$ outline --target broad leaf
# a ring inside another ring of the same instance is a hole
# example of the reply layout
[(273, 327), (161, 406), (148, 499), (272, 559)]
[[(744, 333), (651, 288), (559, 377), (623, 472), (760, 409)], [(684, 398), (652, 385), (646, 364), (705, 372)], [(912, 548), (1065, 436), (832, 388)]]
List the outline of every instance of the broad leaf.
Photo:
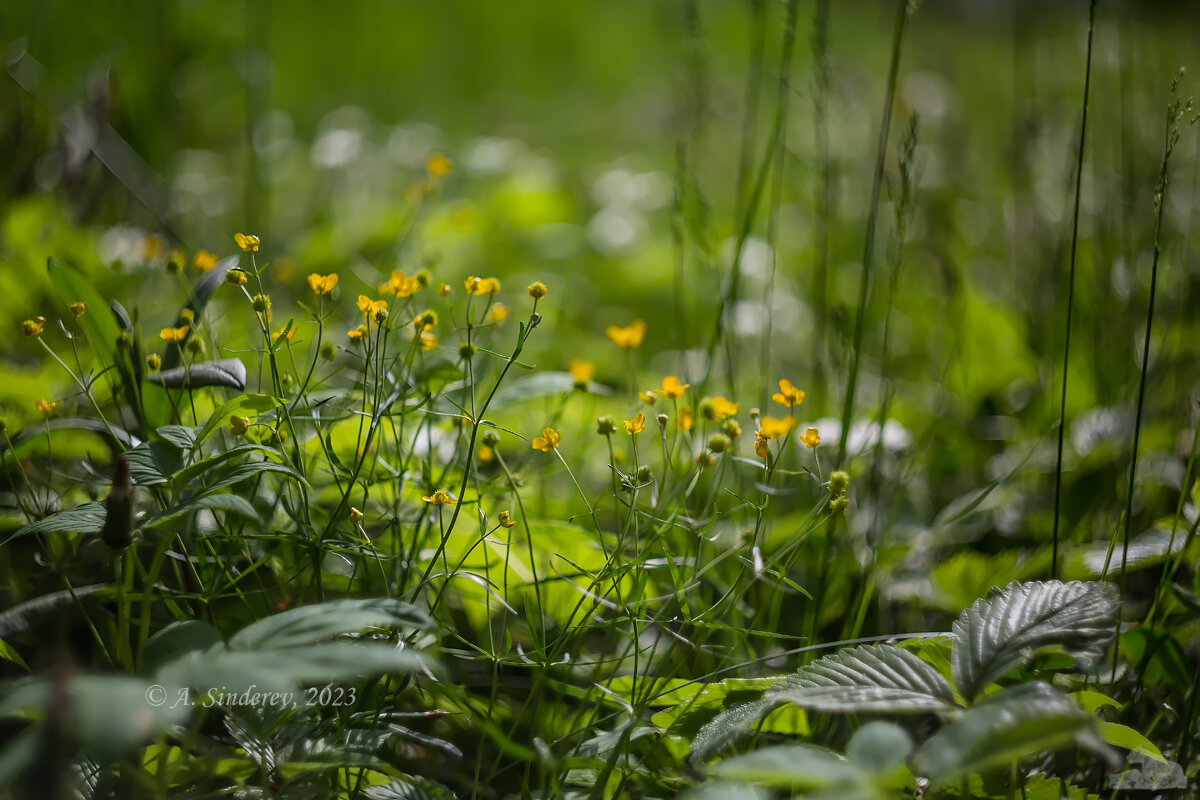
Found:
[(76, 606), (82, 599), (112, 588), (111, 584), (97, 584), (81, 587), (76, 587), (72, 590), (62, 590), (38, 597), (0, 613), (0, 638), (7, 638), (14, 634), (27, 630), (52, 618), (64, 609)]
[(214, 493), (198, 495), (176, 506), (154, 515), (143, 521), (139, 527), (145, 528), (158, 526), (201, 510), (220, 511), (235, 513), (252, 521), (260, 521), (259, 517), (250, 501), (238, 495), (223, 493)]
[[(200, 276), (183, 308), (177, 316), (173, 327), (179, 327), (186, 324), (183, 311), (192, 311), (192, 319), (199, 320), (211, 297), (224, 281), (227, 272), (238, 265), (239, 257), (235, 255), (221, 260), (211, 269), (205, 272)], [(163, 359), (163, 369), (168, 372), (180, 362), (183, 342), (168, 344)]]
[(235, 650), (245, 650), (287, 647), (311, 643), (372, 626), (401, 626), (411, 628), (426, 628), (432, 623), (424, 612), (403, 601), (387, 599), (345, 599), (292, 609), (260, 620), (244, 628), (230, 639), (229, 648)]
[(746, 732), (749, 727), (758, 721), (777, 705), (778, 701), (772, 698), (764, 698), (732, 707), (718, 714), (701, 728), (693, 740), (691, 748), (691, 758), (694, 763), (699, 763), (728, 746)]
[(135, 484), (148, 486), (166, 483), (183, 465), (182, 453), (178, 446), (169, 441), (153, 441), (144, 443), (124, 453), (129, 462), (129, 473)]
[(768, 693), (769, 697), (811, 709), (845, 713), (948, 713), (958, 708), (953, 691), (941, 673), (911, 652), (888, 645), (849, 647), (813, 662), (788, 678), (786, 685)]
[(679, 800), (769, 800), (773, 795), (765, 789), (738, 782), (726, 781), (713, 781), (699, 786), (690, 790), (679, 796)]
[(157, 428), (156, 432), (164, 439), (185, 451), (189, 450), (194, 446), (196, 437), (196, 429), (190, 426), (176, 425), (167, 425)]
[(215, 386), (235, 389), (239, 391), (246, 389), (246, 367), (239, 359), (223, 359), (167, 369), (147, 375), (146, 380), (160, 385), (166, 388), (186, 388), (191, 389)]
[(1068, 745), (1078, 744), (1103, 753), (1106, 748), (1096, 735), (1096, 721), (1065, 694), (1044, 683), (1034, 682), (1003, 689), (967, 711), (956, 721), (948, 725), (924, 743), (913, 759), (918, 772), (937, 782), (943, 782), (998, 767)]
[(276, 449), (267, 445), (257, 444), (245, 444), (219, 452), (207, 458), (197, 461), (178, 471), (173, 478), (177, 486), (186, 486), (191, 479), (212, 469), (227, 461), (252, 452), (259, 452), (284, 460), (285, 456)]
[(1168, 762), (1159, 749), (1146, 737), (1134, 729), (1125, 725), (1113, 722), (1099, 722), (1099, 733), (1102, 739), (1109, 744), (1136, 752), (1164, 764)]
[(196, 437), (197, 443), (202, 443), (215, 433), (218, 428), (229, 424), (230, 416), (255, 416), (281, 405), (281, 401), (272, 396), (263, 394), (247, 394), (230, 399), (214, 412)]
[(1032, 657), (1036, 651), (1059, 645), (1084, 665), (1101, 656), (1111, 640), (1115, 629), (1118, 602), (1115, 588), (1107, 584), (1096, 583), (1048, 581), (1010, 584), (971, 605), (952, 626), (956, 637), (952, 657), (953, 675), (958, 688), (965, 698), (972, 700), (989, 684)]
[(98, 533), (103, 527), (106, 515), (105, 503), (101, 501), (92, 501), (25, 525), (15, 531), (6, 542), (21, 536), (38, 533)]
[(781, 745), (764, 748), (720, 762), (710, 771), (718, 777), (785, 787), (806, 791), (862, 781), (865, 776), (862, 770), (830, 751), (820, 748), (802, 745)]
[(891, 722), (876, 720), (866, 724), (853, 735), (847, 745), (846, 754), (849, 761), (871, 772), (878, 773), (885, 773), (902, 764), (913, 748), (913, 742), (906, 730)]

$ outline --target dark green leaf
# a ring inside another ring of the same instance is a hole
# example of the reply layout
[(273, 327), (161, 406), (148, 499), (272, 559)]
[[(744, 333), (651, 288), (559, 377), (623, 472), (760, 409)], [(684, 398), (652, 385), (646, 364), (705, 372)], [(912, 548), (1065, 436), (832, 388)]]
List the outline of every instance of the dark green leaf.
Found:
[(227, 461), (235, 459), (240, 456), (254, 452), (261, 452), (267, 455), (276, 457), (282, 460), (284, 456), (276, 449), (267, 445), (255, 444), (244, 444), (230, 449), (221, 451), (210, 457), (197, 461), (178, 471), (173, 479), (178, 487), (186, 486), (193, 478), (211, 470)]
[(166, 425), (158, 428), (156, 432), (164, 439), (185, 451), (192, 449), (196, 440), (196, 429), (190, 426), (174, 425)]
[(150, 637), (145, 646), (144, 658), (147, 669), (154, 669), (191, 652), (209, 649), (223, 642), (219, 633), (210, 623), (198, 620), (184, 620), (173, 623)]
[(186, 388), (191, 389), (215, 386), (234, 389), (240, 391), (245, 389), (246, 379), (246, 367), (239, 359), (223, 359), (194, 364), (189, 367), (176, 367), (147, 375), (146, 380), (167, 388)]
[[(185, 325), (183, 310), (190, 310), (194, 319), (199, 319), (212, 296), (224, 281), (227, 272), (239, 264), (239, 256), (230, 256), (220, 261), (211, 269), (203, 273), (199, 278), (181, 312), (176, 317), (174, 327)], [(179, 364), (182, 351), (182, 343), (168, 343), (163, 359), (163, 370), (171, 370)]]
[(233, 650), (265, 649), (293, 646), (315, 642), (342, 634), (357, 631), (370, 626), (400, 626), (408, 628), (424, 628), (432, 624), (425, 613), (403, 601), (388, 599), (345, 599), (292, 609), (263, 619), (248, 626), (233, 636), (228, 645)]
[(0, 613), (0, 638), (6, 638), (34, 627), (52, 618), (65, 609), (76, 607), (79, 601), (92, 595), (112, 588), (110, 584), (97, 584), (81, 587), (77, 587), (72, 590), (62, 590), (38, 597)]
[(309, 486), (308, 482), (297, 472), (289, 466), (270, 461), (256, 461), (235, 466), (223, 474), (213, 483), (205, 488), (205, 492), (209, 493), (238, 483), (265, 473), (276, 473), (285, 475), (292, 478), (305, 487)]
[(1101, 656), (1111, 640), (1115, 630), (1117, 607), (1116, 589), (1111, 585), (1098, 583), (1048, 581), (1010, 584), (971, 605), (952, 626), (956, 638), (952, 656), (953, 674), (958, 688), (968, 700), (975, 698), (986, 686), (1015, 667), (1027, 662), (1038, 650), (1059, 645), (1084, 665)]
[(800, 745), (781, 745), (764, 748), (720, 762), (711, 771), (718, 777), (777, 786), (785, 786), (795, 790), (808, 791), (857, 782), (865, 777), (861, 770), (830, 751), (816, 747)]
[(79, 300), (88, 303), (87, 313), (77, 319), (88, 337), (89, 343), (103, 364), (112, 364), (115, 360), (115, 348), (119, 330), (108, 309), (108, 304), (84, 276), (74, 268), (54, 258), (48, 258), (47, 271), (50, 283), (56, 289), (66, 307)]
[(176, 506), (153, 515), (142, 522), (141, 527), (155, 527), (172, 521), (201, 510), (222, 511), (238, 514), (252, 521), (259, 521), (259, 517), (250, 501), (238, 495), (223, 493), (205, 493), (194, 497)]
[(774, 698), (764, 698), (732, 707), (719, 713), (699, 730), (692, 742), (690, 759), (695, 763), (702, 762), (731, 744), (779, 703)]
[(25, 525), (15, 531), (5, 543), (21, 536), (38, 533), (79, 533), (90, 534), (97, 533), (102, 529), (106, 515), (105, 505), (103, 501), (93, 501)]
[(854, 733), (847, 745), (846, 754), (851, 762), (871, 772), (884, 773), (903, 763), (913, 748), (913, 742), (907, 731), (893, 723), (877, 720), (868, 723)]
[(165, 483), (182, 467), (183, 459), (180, 449), (173, 443), (166, 441), (142, 442), (144, 443), (124, 453), (129, 463), (129, 471), (134, 482), (139, 485), (147, 486)]

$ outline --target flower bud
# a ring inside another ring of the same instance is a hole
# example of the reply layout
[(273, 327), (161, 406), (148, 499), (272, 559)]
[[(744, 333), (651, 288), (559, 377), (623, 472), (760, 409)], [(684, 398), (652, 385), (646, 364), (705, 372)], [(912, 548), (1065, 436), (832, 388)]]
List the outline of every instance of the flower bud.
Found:
[(610, 435), (616, 432), (617, 428), (616, 420), (610, 415), (607, 415), (597, 418), (597, 433), (601, 435)]

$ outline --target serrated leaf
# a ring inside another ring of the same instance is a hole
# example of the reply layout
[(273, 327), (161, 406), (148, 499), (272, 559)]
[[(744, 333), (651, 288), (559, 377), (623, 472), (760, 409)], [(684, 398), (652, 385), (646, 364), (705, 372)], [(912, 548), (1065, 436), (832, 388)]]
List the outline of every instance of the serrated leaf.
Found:
[(720, 762), (711, 769), (712, 773), (718, 777), (777, 786), (785, 786), (795, 790), (808, 791), (827, 788), (837, 785), (854, 783), (865, 778), (861, 770), (830, 751), (812, 746), (798, 745), (779, 745), (764, 748)]
[(770, 697), (816, 710), (845, 713), (881, 712), (896, 713), (947, 713), (958, 709), (952, 688), (938, 670), (909, 651), (888, 645), (875, 645), (847, 648), (813, 662), (788, 678), (786, 685), (768, 693)]
[(195, 443), (196, 437), (196, 429), (190, 426), (176, 425), (166, 425), (157, 428), (156, 432), (164, 439), (179, 448), (185, 451), (191, 450)]
[(1103, 654), (1114, 634), (1118, 602), (1115, 586), (1098, 583), (1048, 581), (1044, 582), (1011, 583), (1002, 590), (998, 589), (966, 609), (952, 627), (956, 638), (952, 655), (953, 675), (958, 688), (965, 698), (972, 700), (989, 684), (1013, 668), (1027, 662), (1038, 650), (1059, 645), (1084, 666)]
[(1010, 687), (995, 693), (927, 740), (914, 756), (914, 764), (918, 772), (937, 782), (944, 782), (974, 773), (979, 773), (1072, 744), (1079, 744), (1101, 752), (1105, 748), (1096, 735), (1094, 718), (1082, 710), (1070, 697), (1045, 683), (1033, 682)]
[(366, 787), (361, 794), (367, 800), (453, 800), (456, 796), (450, 789), (440, 784), (416, 776), (395, 780), (388, 784)]
[(692, 742), (690, 759), (695, 763), (701, 762), (725, 748), (745, 733), (748, 728), (768, 713), (778, 702), (773, 699), (764, 698), (732, 707), (719, 713), (699, 730)]
[(76, 533), (91, 534), (98, 533), (103, 527), (106, 516), (106, 509), (104, 501), (92, 501), (27, 524), (19, 528), (7, 539), (5, 543), (21, 536), (38, 533)]
[(182, 453), (178, 446), (168, 441), (152, 441), (143, 443), (124, 454), (129, 463), (130, 476), (137, 485), (148, 486), (166, 483), (183, 465)]
[(234, 389), (240, 391), (245, 390), (246, 380), (246, 367), (238, 358), (202, 362), (188, 366), (162, 370), (145, 376), (147, 381), (169, 388), (181, 388), (194, 389), (214, 386)]
[(255, 622), (240, 631), (229, 640), (230, 650), (268, 649), (306, 644), (360, 630), (369, 626), (401, 626), (411, 628), (423, 628), (432, 625), (431, 621), (425, 613), (408, 603), (392, 599), (345, 599), (292, 609)]

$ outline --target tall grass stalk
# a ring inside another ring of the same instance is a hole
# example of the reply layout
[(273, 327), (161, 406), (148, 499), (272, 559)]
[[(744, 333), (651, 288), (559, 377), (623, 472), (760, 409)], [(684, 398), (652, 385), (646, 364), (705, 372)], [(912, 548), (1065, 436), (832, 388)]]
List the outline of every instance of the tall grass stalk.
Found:
[(1056, 464), (1055, 470), (1051, 576), (1056, 579), (1059, 574), (1060, 515), (1066, 403), (1068, 394), (1070, 345), (1074, 298), (1081, 189), (1087, 127), (1093, 45), (1097, 0), (1091, 0), (1090, 7), (1085, 73), (1080, 130), (1075, 173), (1074, 201), (1069, 266), (1060, 405), (1058, 424)]
[(909, 0), (899, 0), (897, 7), (898, 12), (894, 28), (888, 81), (876, 154), (874, 174), (864, 245), (863, 261), (852, 346), (852, 358), (842, 410), (837, 465), (844, 463), (861, 359), (866, 310), (871, 282), (880, 194), (886, 160), (886, 153), (907, 19), (915, 7)]

